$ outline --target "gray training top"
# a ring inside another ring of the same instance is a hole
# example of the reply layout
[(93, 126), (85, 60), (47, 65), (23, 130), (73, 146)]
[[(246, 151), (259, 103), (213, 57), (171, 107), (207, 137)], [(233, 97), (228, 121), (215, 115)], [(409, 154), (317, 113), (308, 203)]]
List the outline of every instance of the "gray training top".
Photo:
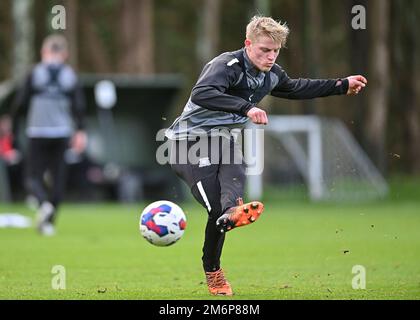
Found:
[(209, 62), (204, 68), (180, 117), (178, 117), (166, 132), (166, 137), (171, 140), (184, 140), (190, 137), (209, 135), (220, 129), (243, 128), (248, 120), (247, 114), (250, 109), (257, 106), (260, 101), (267, 95), (289, 99), (310, 99), (335, 95), (347, 94), (349, 84), (347, 79), (291, 79), (279, 65), (275, 64), (269, 72), (262, 72), (254, 67), (247, 56), (245, 48), (237, 51), (224, 53)]
[(78, 86), (78, 80), (76, 74), (70, 66), (65, 64), (53, 64), (39, 63), (33, 69), (26, 81), (24, 86), (19, 92), (11, 114), (16, 114), (18, 109), (23, 105), (29, 107), (27, 119), (26, 133), (29, 138), (66, 138), (72, 136), (75, 126), (78, 130), (83, 128), (82, 117), (84, 106), (84, 99), (81, 90)]

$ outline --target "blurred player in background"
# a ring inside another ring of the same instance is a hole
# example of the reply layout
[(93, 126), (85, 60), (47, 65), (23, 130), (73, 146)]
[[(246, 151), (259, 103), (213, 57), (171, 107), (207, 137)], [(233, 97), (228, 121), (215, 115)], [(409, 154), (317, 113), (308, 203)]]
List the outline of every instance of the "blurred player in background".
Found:
[[(304, 79), (291, 79), (276, 62), (281, 48), (285, 46), (289, 31), (287, 26), (267, 17), (254, 17), (248, 25), (246, 32), (245, 48), (237, 51), (224, 53), (214, 59), (205, 66), (181, 115), (166, 132), (166, 136), (171, 142), (171, 165), (176, 174), (188, 184), (194, 197), (208, 211), (208, 221), (206, 226), (202, 260), (209, 290), (212, 295), (232, 295), (233, 291), (220, 266), (220, 260), (226, 232), (238, 227), (248, 225), (258, 219), (264, 208), (262, 203), (256, 201), (246, 204), (242, 201), (245, 183), (245, 163), (234, 156), (243, 148), (233, 134), (233, 129), (241, 130), (249, 120), (258, 125), (265, 125), (269, 122), (266, 112), (259, 107), (258, 103), (267, 95), (290, 99), (309, 99), (334, 95), (357, 94), (366, 86), (367, 80), (362, 76), (353, 76), (341, 79), (318, 80)], [(189, 159), (179, 160), (185, 155), (195, 154), (198, 140), (207, 142), (208, 154), (202, 154), (196, 163)], [(244, 239), (244, 247), (251, 239)], [(182, 151), (183, 144), (187, 147)], [(232, 159), (227, 163), (223, 160)]]
[(54, 235), (55, 231), (54, 224), (58, 208), (62, 199), (66, 183), (66, 164), (64, 158), (65, 151), (70, 147), (77, 153), (82, 153), (86, 147), (87, 141), (83, 120), (85, 105), (85, 100), (82, 90), (79, 86), (76, 73), (66, 62), (68, 55), (68, 45), (66, 39), (61, 35), (51, 35), (44, 39), (41, 51), (41, 62), (34, 67), (27, 77), (22, 88), (18, 91), (12, 107), (11, 115), (14, 120), (14, 131), (17, 132), (17, 114), (22, 110), (27, 110), (26, 135), (28, 139), (28, 149), (26, 161), (25, 184), (28, 193), (37, 199), (38, 207), (36, 219), (37, 229), (41, 234), (49, 236)]

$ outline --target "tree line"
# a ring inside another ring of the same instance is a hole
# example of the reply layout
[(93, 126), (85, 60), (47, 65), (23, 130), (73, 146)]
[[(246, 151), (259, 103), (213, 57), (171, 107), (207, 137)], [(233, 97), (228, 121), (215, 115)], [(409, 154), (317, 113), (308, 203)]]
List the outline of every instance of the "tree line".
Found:
[[(8, 0), (0, 2), (0, 81), (19, 78), (39, 56), (38, 51), (44, 35), (51, 33), (52, 6), (59, 4), (66, 8), (66, 28), (63, 32), (70, 41), (71, 63), (79, 72), (94, 73), (182, 73), (188, 81), (177, 108), (181, 109), (186, 98), (203, 65), (221, 52), (235, 50), (243, 46), (246, 24), (254, 14), (264, 14), (286, 22), (291, 30), (288, 46), (282, 50), (278, 61), (291, 77), (334, 78), (350, 74), (365, 74), (370, 84), (363, 95), (349, 99), (335, 97), (331, 99), (299, 102), (268, 99), (262, 103), (271, 113), (286, 114), (316, 114), (341, 118), (352, 131), (378, 167), (385, 173), (390, 172), (420, 173), (420, 96), (419, 37), (415, 34), (419, 29), (420, 2), (414, 0), (243, 0), (68, 0)], [(366, 27), (362, 29), (352, 27), (355, 5), (366, 9)]]

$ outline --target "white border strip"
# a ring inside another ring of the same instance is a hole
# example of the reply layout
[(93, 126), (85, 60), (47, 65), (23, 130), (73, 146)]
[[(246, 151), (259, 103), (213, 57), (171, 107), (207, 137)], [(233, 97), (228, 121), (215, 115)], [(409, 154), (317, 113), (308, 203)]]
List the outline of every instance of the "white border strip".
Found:
[(202, 183), (200, 180), (197, 184), (197, 186), (202, 197), (206, 205), (209, 212), (211, 212), (212, 209), (209, 202), (206, 194), (202, 185)]

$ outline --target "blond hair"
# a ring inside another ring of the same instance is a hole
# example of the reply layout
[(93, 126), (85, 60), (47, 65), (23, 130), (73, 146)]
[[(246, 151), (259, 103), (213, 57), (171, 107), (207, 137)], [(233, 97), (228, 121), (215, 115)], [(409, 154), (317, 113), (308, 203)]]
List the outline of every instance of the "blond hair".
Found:
[(267, 36), (271, 38), (275, 43), (280, 45), (281, 47), (285, 47), (289, 33), (289, 29), (286, 23), (278, 22), (270, 17), (254, 16), (251, 20), (247, 26), (246, 31), (246, 38), (252, 41), (256, 41), (259, 37), (263, 36)]
[(67, 53), (68, 51), (68, 44), (66, 39), (63, 35), (57, 34), (53, 34), (46, 37), (43, 42), (42, 47), (43, 50), (47, 50), (56, 53)]

